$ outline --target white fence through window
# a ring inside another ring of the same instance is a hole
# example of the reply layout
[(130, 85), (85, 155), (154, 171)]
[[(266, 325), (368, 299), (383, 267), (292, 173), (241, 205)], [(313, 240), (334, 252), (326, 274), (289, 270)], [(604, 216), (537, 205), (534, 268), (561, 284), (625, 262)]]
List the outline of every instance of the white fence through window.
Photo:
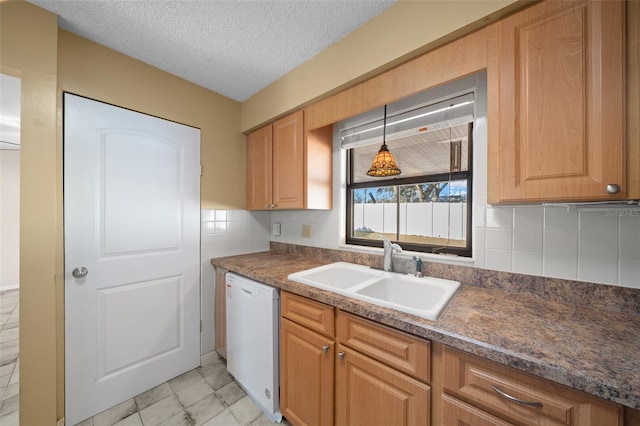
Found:
[[(400, 203), (399, 209), (400, 219), (400, 235), (411, 235), (441, 238), (448, 238), (454, 240), (465, 240), (467, 223), (467, 202), (456, 203), (436, 202), (414, 202), (410, 203)], [(353, 203), (353, 229), (357, 231), (366, 230), (377, 233), (397, 233), (398, 217), (397, 203)]]

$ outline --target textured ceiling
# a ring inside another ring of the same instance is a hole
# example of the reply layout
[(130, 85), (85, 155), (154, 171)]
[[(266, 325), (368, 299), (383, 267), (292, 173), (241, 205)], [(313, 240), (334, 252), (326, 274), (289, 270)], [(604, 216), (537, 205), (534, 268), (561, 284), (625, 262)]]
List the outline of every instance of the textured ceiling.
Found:
[(340, 39), (394, 4), (398, 0), (199, 0), (29, 0), (35, 4), (58, 15), (60, 27), (238, 101), (243, 101)]

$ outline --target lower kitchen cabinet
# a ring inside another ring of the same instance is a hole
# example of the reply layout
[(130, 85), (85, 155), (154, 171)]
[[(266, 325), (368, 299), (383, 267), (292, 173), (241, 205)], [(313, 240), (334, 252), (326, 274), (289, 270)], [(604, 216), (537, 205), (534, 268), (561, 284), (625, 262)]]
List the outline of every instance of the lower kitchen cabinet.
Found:
[(280, 360), (280, 401), (282, 414), (294, 425), (333, 425), (334, 404), (334, 337), (334, 308), (330, 306), (282, 291), (281, 297)]
[(214, 318), (215, 335), (214, 348), (217, 353), (226, 359), (226, 293), (225, 276), (228, 271), (220, 267), (216, 267), (215, 293)]
[(473, 355), (437, 345), (435, 351), (441, 351), (441, 365), (434, 364), (434, 368), (440, 371), (443, 386), (440, 394), (442, 418), (442, 425), (505, 425), (509, 424), (545, 426), (569, 425), (580, 426), (617, 426), (621, 424), (623, 412), (621, 406), (587, 394)]
[(336, 425), (430, 425), (430, 387), (425, 384), (343, 345), (339, 344), (337, 349), (335, 419)]
[(334, 346), (333, 340), (314, 332), (287, 319), (281, 318), (281, 345), (280, 356), (281, 361), (280, 388), (281, 412), (292, 424), (309, 425), (328, 425), (333, 424), (333, 392)]
[(282, 291), (281, 296), (281, 327), (280, 366), (281, 412), (293, 425), (397, 425), (428, 426), (430, 422), (431, 391), (427, 382), (430, 374), (430, 342), (343, 312), (336, 313), (333, 307)]
[(609, 426), (636, 425), (639, 415), (633, 410), (624, 411), (620, 405), (486, 359), (417, 337), (303, 297), (281, 292), (281, 412), (293, 425), (386, 425), (483, 426), (487, 425), (552, 426)]

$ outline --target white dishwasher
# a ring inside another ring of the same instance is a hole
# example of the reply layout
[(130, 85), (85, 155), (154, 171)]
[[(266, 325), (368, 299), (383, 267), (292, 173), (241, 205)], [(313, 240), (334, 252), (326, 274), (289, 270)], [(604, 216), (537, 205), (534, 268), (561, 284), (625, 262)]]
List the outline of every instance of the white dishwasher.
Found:
[(277, 289), (232, 273), (226, 273), (226, 307), (227, 369), (249, 396), (265, 413), (273, 422), (280, 422), (282, 418), (279, 405), (279, 293)]

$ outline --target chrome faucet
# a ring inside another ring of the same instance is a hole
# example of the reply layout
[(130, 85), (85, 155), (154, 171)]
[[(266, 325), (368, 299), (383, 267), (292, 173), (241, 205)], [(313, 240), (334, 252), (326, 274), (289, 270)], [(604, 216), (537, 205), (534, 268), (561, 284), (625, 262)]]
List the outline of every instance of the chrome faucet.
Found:
[(381, 236), (379, 237), (383, 239), (384, 259), (384, 271), (393, 271), (393, 253), (402, 253), (402, 248), (397, 244), (393, 243), (389, 240)]
[(423, 276), (422, 273), (422, 260), (421, 258), (417, 256), (413, 256), (413, 260), (416, 261), (416, 267), (415, 276), (419, 278)]

